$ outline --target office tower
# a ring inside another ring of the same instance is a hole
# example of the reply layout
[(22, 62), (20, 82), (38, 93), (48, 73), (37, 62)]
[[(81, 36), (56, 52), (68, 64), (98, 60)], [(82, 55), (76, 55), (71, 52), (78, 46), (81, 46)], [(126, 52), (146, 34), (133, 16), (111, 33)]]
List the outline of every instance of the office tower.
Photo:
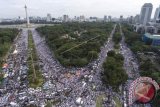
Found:
[(131, 24), (133, 24), (134, 20), (133, 22), (133, 16), (131, 16), (128, 18), (128, 22)]
[(50, 22), (52, 21), (52, 19), (51, 14), (47, 14), (47, 20), (45, 21)]
[(68, 22), (69, 20), (69, 16), (67, 15), (63, 15), (63, 22)]
[(109, 22), (113, 19), (112, 18), (111, 16), (108, 16), (108, 20)]
[(121, 15), (119, 21), (122, 22), (123, 20), (123, 15)]
[(134, 23), (136, 23), (134, 24), (139, 23), (140, 15), (136, 15), (134, 18)]
[(140, 16), (140, 23), (145, 26), (149, 21), (150, 21), (153, 7), (154, 6), (150, 3), (146, 3), (142, 6)]
[(107, 22), (107, 16), (105, 14), (104, 18), (104, 22)]

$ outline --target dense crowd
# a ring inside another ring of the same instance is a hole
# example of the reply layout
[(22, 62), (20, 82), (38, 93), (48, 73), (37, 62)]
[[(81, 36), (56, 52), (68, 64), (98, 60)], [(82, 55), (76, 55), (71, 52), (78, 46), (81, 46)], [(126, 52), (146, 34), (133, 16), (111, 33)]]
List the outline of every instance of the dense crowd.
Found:
[(27, 76), (27, 70), (28, 70), (26, 65), (27, 55), (27, 38), (28, 40), (27, 30), (25, 29), (24, 28), (22, 33), (21, 31), (21, 36), (15, 41), (14, 46), (13, 45), (14, 51), (11, 53), (10, 53), (6, 61), (6, 65), (4, 69), (3, 67), (3, 73), (5, 74), (4, 79), (0, 87), (1, 88), (0, 91), (1, 94), (0, 99), (0, 106), (5, 106), (9, 107), (16, 106), (14, 107), (22, 106), (25, 104), (27, 104), (29, 100), (27, 97), (27, 89), (28, 85)]
[[(127, 95), (126, 91), (124, 91), (124, 97), (112, 91), (112, 87), (107, 87), (102, 83), (101, 79), (102, 65), (104, 61), (107, 56), (107, 52), (114, 49), (114, 44), (112, 41), (112, 37), (115, 31), (116, 25), (112, 31), (110, 36), (102, 48), (97, 59), (90, 63), (86, 66), (82, 68), (64, 68), (57, 60), (46, 44), (45, 38), (41, 37), (35, 29), (31, 28), (32, 33), (39, 61), (40, 68), (45, 81), (42, 87), (37, 87), (36, 89), (28, 87), (27, 74), (27, 70), (28, 70), (26, 62), (27, 61), (28, 33), (28, 29), (23, 29), (21, 35), (15, 43), (15, 52), (11, 53), (7, 60), (8, 67), (2, 70), (5, 72), (6, 76), (0, 89), (0, 106), (14, 107), (19, 107), (26, 106), (31, 104), (43, 107), (49, 102), (53, 102), (55, 106), (62, 107), (95, 107), (98, 96), (103, 95), (102, 104), (105, 107), (111, 107), (116, 106), (112, 97), (114, 96), (118, 97), (121, 102), (127, 103)], [(130, 78), (135, 78), (139, 76), (138, 69), (138, 65), (131, 51), (127, 47), (124, 42), (123, 37), (120, 46), (120, 53), (124, 56), (125, 60), (124, 67), (128, 74)], [(129, 81), (124, 86), (124, 90), (128, 89)]]
[[(96, 103), (96, 98), (100, 95), (107, 95), (105, 96), (106, 98), (104, 99), (108, 99), (108, 96), (109, 90), (104, 86), (103, 85), (101, 81), (101, 75), (102, 67), (101, 67), (105, 57), (107, 56), (107, 52), (113, 48), (112, 37), (114, 30), (112, 31), (111, 36), (109, 39), (101, 49), (101, 51), (99, 55), (99, 58), (91, 63), (87, 66), (82, 68), (66, 68), (62, 67), (59, 63), (54, 57), (54, 56), (47, 46), (44, 38), (40, 37), (36, 30), (32, 29), (33, 38), (35, 41), (38, 57), (39, 55), (40, 60), (40, 64), (42, 68), (41, 68), (46, 81), (47, 82), (43, 84), (45, 84), (41, 90), (40, 95), (46, 95), (41, 97), (45, 98), (43, 99), (49, 98), (53, 98), (58, 101), (56, 105), (60, 106), (61, 107), (68, 107), (82, 105), (80, 106), (91, 107), (95, 107)], [(108, 100), (104, 104), (104, 105), (108, 105), (113, 103), (112, 100), (109, 102), (107, 102)]]

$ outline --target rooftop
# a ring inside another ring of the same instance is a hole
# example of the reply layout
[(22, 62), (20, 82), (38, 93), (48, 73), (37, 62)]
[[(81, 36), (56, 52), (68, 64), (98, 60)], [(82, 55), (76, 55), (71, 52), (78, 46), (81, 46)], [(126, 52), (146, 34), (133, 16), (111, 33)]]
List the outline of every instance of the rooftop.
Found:
[(160, 39), (160, 35), (147, 33), (146, 32), (145, 36), (151, 39)]
[(152, 7), (153, 6), (152, 3), (146, 3), (142, 6), (144, 7), (145, 6), (149, 7), (148, 6)]

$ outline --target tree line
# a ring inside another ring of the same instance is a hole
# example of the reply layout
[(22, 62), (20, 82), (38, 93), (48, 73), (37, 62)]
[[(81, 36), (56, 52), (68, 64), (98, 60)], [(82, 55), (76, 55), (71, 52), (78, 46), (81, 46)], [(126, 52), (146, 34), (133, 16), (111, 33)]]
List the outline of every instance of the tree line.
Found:
[[(151, 77), (153, 79), (157, 82), (160, 83), (160, 67), (159, 69), (160, 61), (160, 56), (159, 58), (160, 52), (159, 50), (160, 48), (156, 46), (153, 46), (149, 43), (144, 43), (142, 40), (142, 36), (144, 36), (140, 33), (134, 32), (132, 26), (126, 24), (124, 25), (123, 26), (123, 32), (126, 39), (126, 42), (127, 44), (134, 53), (137, 58), (139, 63), (140, 75), (143, 76)], [(153, 107), (158, 107), (159, 105), (160, 91), (158, 91), (157, 95), (154, 101), (151, 103)]]
[[(13, 42), (15, 37), (17, 36), (19, 31), (17, 30), (19, 29), (14, 29), (4, 28), (0, 28), (0, 66), (1, 67), (2, 67), (2, 64), (5, 63), (3, 59), (4, 59), (4, 57), (7, 53), (8, 52), (10, 47)], [(0, 79), (1, 81), (3, 77), (3, 76), (1, 73)], [(1, 71), (1, 69), (2, 68), (0, 68), (0, 73)]]
[[(147, 76), (151, 77), (157, 81), (160, 82), (160, 69), (158, 69), (157, 65), (158, 64), (160, 64), (159, 61), (160, 58), (158, 56), (156, 59), (152, 58), (154, 59), (149, 58), (150, 56), (154, 56), (152, 54), (150, 55), (147, 53), (156, 53), (158, 55), (160, 54), (159, 52), (159, 48), (157, 47), (152, 46), (148, 44), (145, 44), (142, 40), (142, 35), (137, 33), (133, 31), (131, 26), (127, 25), (123, 25), (123, 30), (126, 40), (127, 45), (128, 45), (135, 54), (137, 56), (140, 66), (140, 68), (139, 66), (141, 72), (139, 73), (143, 76)], [(138, 54), (140, 53), (144, 54), (142, 55)], [(145, 56), (149, 56), (149, 57), (143, 57)], [(153, 62), (157, 62), (157, 64), (156, 63)]]
[(122, 38), (122, 36), (120, 32), (120, 28), (119, 23), (116, 27), (115, 32), (113, 36), (113, 40), (115, 44), (114, 43), (114, 48), (117, 49), (119, 49), (120, 45), (119, 47), (119, 44)]
[(112, 86), (113, 89), (118, 90), (119, 85), (120, 85), (126, 82), (128, 78), (128, 76), (123, 68), (124, 58), (122, 55), (118, 53), (116, 55), (115, 51), (111, 50), (113, 51), (109, 51), (107, 54), (107, 57), (104, 63), (103, 64), (104, 71), (103, 74), (104, 72), (102, 79), (105, 84)]

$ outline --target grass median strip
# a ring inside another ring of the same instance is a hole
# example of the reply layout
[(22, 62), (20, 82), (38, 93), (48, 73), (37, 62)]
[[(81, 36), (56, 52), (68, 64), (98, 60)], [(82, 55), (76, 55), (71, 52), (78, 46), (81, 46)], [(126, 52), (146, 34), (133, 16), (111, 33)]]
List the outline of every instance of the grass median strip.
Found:
[(42, 86), (43, 82), (43, 78), (39, 68), (39, 66), (37, 62), (38, 62), (38, 58), (36, 52), (36, 50), (32, 35), (31, 31), (28, 31), (28, 62), (27, 60), (29, 69), (28, 74), (29, 86), (33, 88), (36, 88)]
[(114, 107), (122, 107), (122, 103), (120, 101), (117, 97), (113, 97), (113, 99), (115, 102), (116, 106)]
[(96, 107), (102, 107), (103, 97), (104, 99), (105, 95), (99, 95), (96, 100)]

